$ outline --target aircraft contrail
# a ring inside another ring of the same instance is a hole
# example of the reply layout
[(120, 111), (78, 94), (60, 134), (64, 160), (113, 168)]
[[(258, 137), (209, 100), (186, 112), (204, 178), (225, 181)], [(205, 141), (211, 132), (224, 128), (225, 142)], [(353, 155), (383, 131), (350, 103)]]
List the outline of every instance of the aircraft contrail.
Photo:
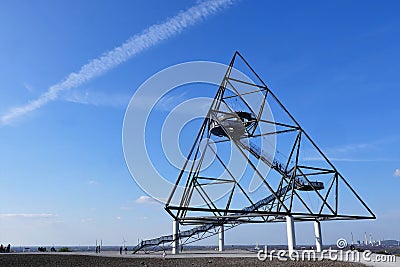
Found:
[(230, 6), (235, 0), (213, 0), (200, 3), (184, 11), (179, 12), (178, 14), (162, 23), (153, 25), (144, 30), (140, 33), (133, 36), (121, 45), (97, 58), (82, 66), (78, 72), (74, 72), (70, 74), (62, 81), (52, 86), (44, 93), (36, 99), (25, 105), (13, 108), (1, 117), (1, 124), (8, 124), (13, 120), (39, 108), (47, 103), (56, 99), (60, 92), (79, 86), (98, 76), (103, 74), (143, 51), (163, 41), (180, 33), (185, 29), (198, 23), (210, 16)]

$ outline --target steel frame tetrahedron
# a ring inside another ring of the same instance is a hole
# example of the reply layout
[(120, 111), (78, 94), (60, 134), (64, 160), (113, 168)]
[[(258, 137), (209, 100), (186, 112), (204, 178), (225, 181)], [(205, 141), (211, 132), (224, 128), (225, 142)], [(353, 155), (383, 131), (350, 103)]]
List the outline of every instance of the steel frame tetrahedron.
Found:
[[(199, 131), (184, 163), (165, 206), (165, 210), (173, 217), (174, 234), (141, 241), (134, 249), (134, 253), (142, 249), (159, 247), (163, 249), (172, 244), (175, 252), (182, 246), (215, 235), (244, 223), (285, 222), (289, 217), (291, 225), (289, 250), (295, 248), (293, 221), (313, 221), (317, 223), (326, 220), (351, 220), (376, 218), (372, 211), (295, 119), (243, 57), (239, 52), (235, 52)], [(235, 156), (243, 161), (246, 166), (244, 173), (237, 173), (229, 162), (224, 154), (229, 149), (236, 152)], [(209, 189), (223, 185), (228, 189), (222, 197), (214, 198)], [(235, 65), (239, 61), (248, 71), (253, 79), (243, 75), (239, 75)], [(350, 199), (363, 210), (365, 214), (351, 214), (354, 212), (341, 208), (352, 207)], [(245, 188), (255, 180), (259, 183), (252, 192)], [(199, 225), (187, 230), (179, 231), (179, 225)], [(205, 158), (209, 153), (214, 159), (213, 164), (207, 166)], [(349, 195), (344, 200), (340, 198), (346, 191)], [(192, 200), (196, 197), (200, 200), (200, 205)], [(223, 170), (222, 174), (217, 172), (218, 168)], [(321, 237), (320, 228), (317, 235)]]
[[(273, 222), (284, 221), (286, 215), (293, 216), (295, 221), (375, 219), (375, 215), (352, 187), (283, 105), (238, 51), (233, 57), (189, 153), (164, 208), (171, 216), (181, 224), (208, 224), (212, 225)], [(230, 143), (233, 149), (245, 160), (252, 177), (257, 178), (260, 184), (258, 191), (265, 197), (257, 199), (246, 191), (243, 182), (230, 170), (226, 161), (219, 153), (215, 147), (224, 143)], [(294, 137), (289, 142), (282, 142), (287, 155), (283, 161), (270, 151), (266, 151), (257, 145), (262, 138), (279, 138), (290, 135)], [(362, 216), (340, 212), (339, 194), (341, 188), (346, 189), (366, 212)], [(203, 166), (206, 153), (211, 153), (220, 167), (224, 169), (225, 177), (204, 175)], [(254, 78), (255, 81), (234, 77), (234, 66), (237, 61), (241, 62)], [(224, 198), (216, 200), (208, 193), (208, 188), (224, 184), (230, 188)], [(263, 116), (267, 108), (272, 105), (282, 115), (271, 119)], [(237, 208), (232, 205), (233, 200), (238, 193), (245, 199), (244, 208)], [(304, 158), (304, 150), (310, 151), (319, 157), (316, 161)], [(247, 99), (248, 95), (257, 96), (259, 100), (257, 107), (252, 106)], [(192, 205), (193, 194), (203, 201), (203, 205)], [(271, 170), (268, 174), (259, 170), (260, 163)], [(312, 196), (317, 204), (312, 208), (306, 196)], [(184, 186), (182, 193), (178, 196), (177, 186)], [(234, 107), (232, 100), (240, 104), (240, 108)], [(178, 199), (179, 205), (172, 204), (172, 199)]]

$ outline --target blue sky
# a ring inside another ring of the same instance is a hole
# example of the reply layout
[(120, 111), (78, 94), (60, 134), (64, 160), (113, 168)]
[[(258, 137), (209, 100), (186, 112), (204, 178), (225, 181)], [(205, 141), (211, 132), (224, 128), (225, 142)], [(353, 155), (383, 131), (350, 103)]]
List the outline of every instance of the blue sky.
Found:
[[(330, 3), (289, 1), (236, 1), (232, 4), (224, 4), (216, 11), (142, 50), (77, 85), (49, 97), (46, 102), (9, 119), (17, 107), (25, 107), (87, 64), (142, 33), (152, 25), (159, 24), (200, 3), (196, 1), (100, 1), (1, 1), (0, 6), (0, 78), (0, 184), (0, 194), (3, 204), (0, 209), (0, 243), (11, 243), (15, 245), (52, 244), (89, 245), (101, 238), (105, 244), (121, 244), (123, 237), (131, 244), (136, 244), (138, 238), (149, 238), (169, 233), (172, 227), (170, 218), (159, 204), (150, 201), (132, 179), (124, 161), (121, 136), (125, 110), (136, 89), (153, 74), (174, 64), (197, 60), (205, 60), (228, 63), (235, 50), (239, 50), (361, 195), (378, 217), (376, 221), (323, 223), (323, 234), (327, 243), (334, 243), (340, 237), (350, 238), (351, 230), (357, 239), (362, 239), (364, 232), (372, 233), (374, 238), (400, 238), (398, 229), (389, 226), (400, 222), (400, 210), (396, 201), (400, 180), (399, 86), (400, 52), (400, 22), (398, 1), (335, 1)], [(285, 224), (242, 226), (226, 234), (226, 244), (285, 243)], [(296, 225), (299, 243), (313, 243), (313, 224), (301, 223)], [(214, 238), (205, 243), (217, 243)]]

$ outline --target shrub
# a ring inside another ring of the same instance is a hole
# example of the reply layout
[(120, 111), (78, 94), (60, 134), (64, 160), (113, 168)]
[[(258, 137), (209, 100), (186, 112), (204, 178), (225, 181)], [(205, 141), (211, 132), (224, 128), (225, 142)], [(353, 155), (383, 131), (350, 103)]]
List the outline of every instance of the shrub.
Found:
[(67, 247), (61, 247), (59, 250), (59, 252), (71, 252), (71, 250)]
[(376, 252), (378, 254), (391, 255), (390, 253), (389, 253), (385, 250), (381, 250)]

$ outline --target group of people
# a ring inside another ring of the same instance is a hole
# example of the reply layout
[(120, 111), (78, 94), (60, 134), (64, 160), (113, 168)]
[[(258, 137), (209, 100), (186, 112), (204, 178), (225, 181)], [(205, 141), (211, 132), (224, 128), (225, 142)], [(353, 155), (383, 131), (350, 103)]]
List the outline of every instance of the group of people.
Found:
[(286, 172), (286, 171), (283, 166), (282, 164), (277, 161), (274, 160), (273, 165), (273, 167), (276, 167), (274, 168), (282, 172)]
[(0, 246), (0, 253), (9, 253), (10, 251), (11, 246), (9, 243), (5, 248), (5, 245), (4, 247), (2, 243)]
[[(47, 248), (45, 247), (38, 247), (38, 252), (47, 252)], [(50, 249), (51, 252), (56, 252), (56, 250), (54, 246), (53, 245)]]
[(38, 247), (38, 251), (41, 252), (47, 252), (47, 248), (45, 247)]
[(96, 245), (96, 253), (100, 253), (101, 251), (101, 246), (100, 245)]
[(119, 250), (120, 251), (120, 255), (122, 255), (122, 252), (124, 249), (125, 253), (126, 254), (127, 254), (128, 248), (126, 247), (123, 249), (122, 245)]

